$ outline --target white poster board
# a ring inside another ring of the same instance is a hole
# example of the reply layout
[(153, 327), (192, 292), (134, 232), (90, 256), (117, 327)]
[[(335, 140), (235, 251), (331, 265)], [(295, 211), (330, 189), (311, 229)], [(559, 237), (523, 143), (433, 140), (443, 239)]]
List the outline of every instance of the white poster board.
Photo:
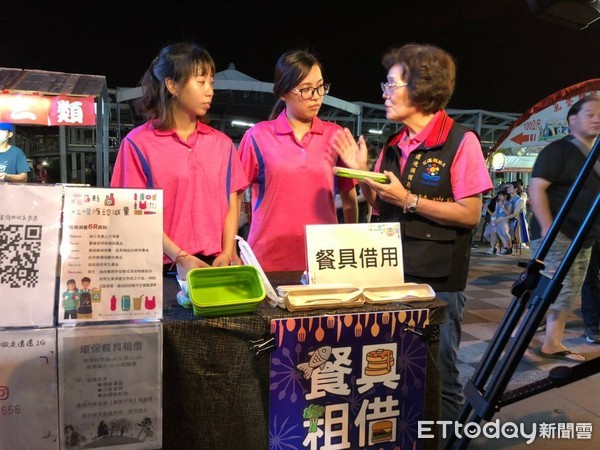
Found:
[(54, 303), (57, 269), (62, 198), (62, 187), (43, 185), (9, 184), (0, 184), (0, 327), (44, 326), (54, 326)]
[(402, 251), (399, 223), (369, 223), (365, 224), (306, 225), (306, 243), (309, 279), (309, 284), (332, 283), (348, 283), (361, 288), (373, 286), (398, 285), (404, 282)]
[(61, 269), (58, 304), (58, 322), (62, 324), (82, 322), (162, 318), (162, 278), (163, 190), (66, 187), (64, 199), (63, 233), (60, 247)]
[(0, 332), (0, 449), (12, 450), (21, 449), (54, 450), (59, 449), (56, 343), (56, 331), (53, 327), (44, 329), (35, 329), (5, 330)]
[(162, 442), (162, 323), (154, 323), (68, 327), (58, 329), (59, 390), (60, 406), (60, 428), (62, 448), (96, 448), (115, 447), (128, 450), (161, 449)]

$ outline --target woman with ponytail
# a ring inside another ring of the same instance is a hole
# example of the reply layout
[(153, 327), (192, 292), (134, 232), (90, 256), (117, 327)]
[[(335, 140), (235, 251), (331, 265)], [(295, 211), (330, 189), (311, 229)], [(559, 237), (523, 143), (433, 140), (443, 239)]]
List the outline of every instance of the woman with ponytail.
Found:
[(205, 49), (193, 43), (176, 43), (164, 47), (148, 68), (141, 82), (143, 93), (136, 106), (148, 121), (128, 133), (121, 143), (111, 180), (111, 187), (154, 188), (163, 190), (164, 206), (163, 263), (167, 269), (176, 265), (178, 275), (184, 279), (188, 270), (199, 267), (229, 265), (234, 254), (238, 220), (238, 193), (242, 193), (248, 184), (242, 169), (237, 152), (230, 138), (204, 123), (214, 95), (213, 86), (215, 70), (213, 59)]
[(314, 55), (305, 51), (297, 50), (284, 53), (277, 62), (274, 77), (274, 91), (277, 101), (268, 121), (260, 122), (246, 132), (239, 146), (240, 157), (247, 177), (252, 185), (252, 216), (248, 241), (264, 271), (289, 271), (306, 270), (305, 239), (305, 225), (310, 224), (336, 224), (337, 220), (334, 202), (335, 182), (341, 195), (344, 209), (345, 223), (357, 223), (356, 181), (339, 178), (334, 182), (333, 167), (339, 164), (337, 153), (329, 149), (328, 141), (341, 126), (321, 121), (317, 116), (330, 85), (325, 82), (321, 64)]

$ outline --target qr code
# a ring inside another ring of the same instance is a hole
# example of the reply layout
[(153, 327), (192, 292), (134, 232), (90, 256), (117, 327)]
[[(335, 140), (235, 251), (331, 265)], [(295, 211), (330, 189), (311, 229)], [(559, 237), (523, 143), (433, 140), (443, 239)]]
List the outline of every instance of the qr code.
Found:
[(41, 253), (42, 231), (42, 225), (0, 225), (0, 285), (7, 285), (11, 288), (18, 288), (23, 287), (32, 288), (36, 287), (39, 279), (39, 271), (37, 264)]

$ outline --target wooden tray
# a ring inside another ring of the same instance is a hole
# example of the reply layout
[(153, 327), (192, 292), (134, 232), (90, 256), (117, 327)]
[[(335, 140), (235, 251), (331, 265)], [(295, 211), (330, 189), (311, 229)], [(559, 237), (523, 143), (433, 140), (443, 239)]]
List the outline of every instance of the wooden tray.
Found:
[(301, 289), (289, 290), (285, 296), (285, 303), (288, 310), (293, 311), (302, 311), (320, 309), (328, 309), (351, 308), (359, 307), (363, 305), (365, 300), (362, 294), (362, 290), (355, 287), (341, 287), (325, 288), (318, 285), (312, 285), (311, 287), (305, 286)]
[(364, 288), (363, 292), (366, 302), (383, 304), (385, 303), (408, 302), (430, 301), (435, 298), (435, 293), (431, 287), (426, 284), (407, 283), (401, 285), (372, 287)]

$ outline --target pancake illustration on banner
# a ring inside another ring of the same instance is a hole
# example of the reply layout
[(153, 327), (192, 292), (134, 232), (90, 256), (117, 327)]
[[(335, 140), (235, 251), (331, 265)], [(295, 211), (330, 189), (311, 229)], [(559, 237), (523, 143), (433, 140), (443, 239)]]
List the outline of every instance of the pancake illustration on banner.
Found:
[(371, 376), (378, 376), (385, 375), (391, 372), (391, 370), (394, 364), (393, 352), (388, 349), (379, 349), (369, 352), (366, 356), (367, 364), (365, 370), (365, 374)]

